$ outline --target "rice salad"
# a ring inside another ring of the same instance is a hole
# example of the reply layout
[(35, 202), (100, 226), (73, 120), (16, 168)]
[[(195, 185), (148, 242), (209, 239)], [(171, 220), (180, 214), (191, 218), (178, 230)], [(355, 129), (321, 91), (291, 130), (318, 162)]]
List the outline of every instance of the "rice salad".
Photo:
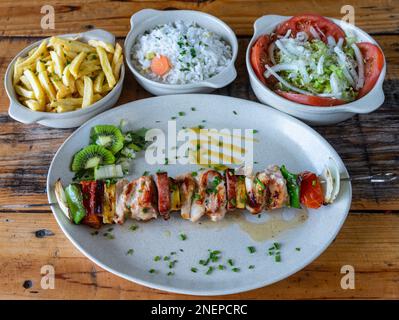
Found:
[(221, 37), (214, 33), (197, 25), (193, 22), (176, 21), (171, 23), (160, 25), (138, 37), (132, 49), (132, 62), (136, 69), (147, 78), (160, 82), (170, 84), (185, 84), (192, 83), (208, 79), (219, 73), (229, 64), (232, 59), (232, 51), (231, 46), (224, 41)]

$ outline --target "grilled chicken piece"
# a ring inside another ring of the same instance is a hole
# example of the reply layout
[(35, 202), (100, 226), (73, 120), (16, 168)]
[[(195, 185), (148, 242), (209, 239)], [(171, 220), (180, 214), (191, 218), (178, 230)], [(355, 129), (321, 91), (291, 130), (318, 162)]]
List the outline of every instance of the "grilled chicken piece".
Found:
[[(200, 198), (197, 202), (199, 208), (201, 205), (204, 209), (204, 213), (209, 216), (212, 221), (219, 221), (223, 219), (225, 215), (226, 211), (226, 191), (225, 187), (224, 180), (221, 174), (215, 170), (207, 170), (200, 175), (199, 180), (199, 189), (198, 193)], [(193, 213), (193, 207), (192, 210)]]
[(191, 220), (191, 212), (192, 206), (197, 188), (197, 183), (190, 173), (183, 175), (176, 178), (176, 180), (179, 186), (180, 199), (181, 211), (181, 217), (184, 219)]
[(226, 169), (225, 172), (226, 189), (227, 197), (227, 210), (233, 210), (236, 208), (237, 204), (237, 189), (236, 191), (237, 185), (237, 181), (238, 177), (234, 174), (234, 169)]
[(169, 186), (169, 180), (167, 172), (160, 172), (156, 174), (156, 183), (158, 198), (158, 210), (161, 216), (167, 221), (170, 217), (169, 213), (171, 208), (171, 198)]
[(125, 185), (122, 196), (124, 197), (125, 203), (125, 207), (128, 213), (132, 219), (147, 221), (153, 218), (157, 218), (158, 211), (157, 210), (157, 203), (156, 188), (152, 176), (143, 176)]
[(264, 173), (268, 178), (268, 185), (269, 197), (266, 202), (266, 209), (271, 210), (283, 207), (289, 205), (289, 196), (286, 185), (286, 181), (283, 176), (278, 166), (276, 165), (271, 165), (266, 169)]
[(122, 179), (117, 182), (115, 186), (116, 200), (116, 210), (115, 208), (116, 213), (114, 217), (114, 222), (119, 224), (123, 224), (125, 220), (125, 218), (128, 213), (128, 211), (125, 205), (125, 201), (124, 190), (125, 186), (129, 183), (127, 179)]
[(246, 176), (245, 179), (245, 184), (247, 192), (247, 198), (246, 209), (253, 214), (258, 214), (264, 209), (265, 205), (266, 198), (268, 198), (268, 177), (263, 173), (257, 173), (256, 175)]

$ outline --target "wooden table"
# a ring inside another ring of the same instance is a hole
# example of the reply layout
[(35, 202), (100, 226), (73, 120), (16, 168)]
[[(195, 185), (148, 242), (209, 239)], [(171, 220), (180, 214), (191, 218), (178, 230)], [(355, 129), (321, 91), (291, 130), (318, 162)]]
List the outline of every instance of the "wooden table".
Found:
[[(399, 298), (399, 182), (383, 185), (355, 182), (353, 186), (353, 200), (350, 214), (336, 240), (319, 258), (300, 272), (271, 286), (245, 293), (228, 296), (227, 298), (254, 299), (299, 298), (303, 299), (368, 298)], [(40, 6), (53, 2), (48, 0), (14, 1), (0, 0), (0, 72), (3, 78), (8, 64), (19, 51), (31, 43), (49, 35), (83, 31), (96, 27), (110, 30), (122, 42), (129, 28), (129, 17), (140, 9), (147, 8), (169, 9), (173, 8), (201, 10), (217, 16), (230, 25), (239, 36), (238, 77), (231, 85), (216, 93), (257, 101), (248, 82), (244, 58), (246, 48), (252, 32), (252, 25), (256, 18), (265, 14), (293, 15), (298, 11), (318, 13), (336, 18), (340, 17), (340, 8), (348, 2), (342, 0), (256, 1), (102, 1), (98, 0), (78, 1), (54, 1), (56, 30), (44, 30), (40, 28)], [(128, 282), (103, 270), (82, 255), (66, 238), (55, 221), (49, 208), (11, 210), (2, 208), (0, 212), (0, 298), (15, 298), (140, 299), (189, 299), (193, 297), (162, 292)], [(355, 176), (397, 170), (399, 163), (399, 1), (353, 0), (357, 25), (374, 36), (383, 48), (388, 64), (388, 70), (384, 86), (386, 97), (384, 105), (372, 114), (356, 116), (340, 124), (316, 128), (333, 146), (343, 159), (351, 175)], [(45, 184), (48, 167), (55, 152), (61, 144), (74, 130), (51, 129), (37, 125), (24, 125), (9, 118), (7, 111), (9, 102), (2, 85), (0, 91), (0, 205), (46, 203), (46, 189)], [(119, 104), (151, 96), (134, 81), (128, 71)], [(46, 264), (54, 265), (56, 273), (56, 290), (43, 290), (40, 286), (40, 268)], [(340, 288), (341, 266), (351, 264), (356, 270), (356, 290), (344, 290)], [(37, 239), (34, 231), (48, 228), (56, 235)], [(25, 280), (32, 280), (32, 288), (23, 288)]]

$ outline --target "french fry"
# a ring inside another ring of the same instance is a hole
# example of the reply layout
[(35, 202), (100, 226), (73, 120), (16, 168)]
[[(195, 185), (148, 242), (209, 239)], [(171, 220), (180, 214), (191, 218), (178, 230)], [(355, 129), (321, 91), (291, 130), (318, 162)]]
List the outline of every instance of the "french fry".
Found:
[(82, 78), (87, 75), (92, 74), (90, 73), (94, 72), (98, 70), (101, 70), (101, 66), (95, 65), (87, 65), (83, 70), (83, 68), (80, 70), (78, 74), (78, 78)]
[(94, 92), (98, 92), (97, 93), (101, 92), (105, 77), (105, 75), (103, 71), (100, 71), (100, 72), (97, 76), (94, 81)]
[(114, 47), (112, 44), (104, 42), (105, 41), (95, 40), (89, 40), (88, 43), (90, 45), (97, 48), (97, 47), (101, 47), (106, 51), (110, 53), (114, 53), (115, 48)]
[(38, 73), (42, 71), (45, 71), (46, 69), (45, 65), (41, 60), (37, 60), (36, 65), (36, 72)]
[(120, 43), (116, 43), (115, 50), (112, 60), (112, 67), (114, 70), (114, 66), (119, 62), (120, 58), (122, 55), (122, 47), (118, 44)]
[(71, 93), (68, 87), (65, 86), (62, 82), (62, 81), (53, 77), (51, 77), (51, 83), (53, 84), (57, 91), (56, 96), (56, 100), (61, 99), (65, 97)]
[(46, 100), (44, 92), (37, 77), (36, 76), (31, 70), (24, 70), (24, 75), (27, 79), (28, 80), (36, 98), (41, 108), (44, 109), (45, 104)]
[(28, 90), (18, 85), (16, 85), (15, 88), (16, 93), (20, 96), (23, 97), (30, 99), (35, 99), (35, 95), (34, 95), (33, 91)]
[(78, 77), (79, 69), (81, 64), (86, 57), (87, 53), (83, 52), (80, 52), (73, 60), (70, 65), (69, 71), (75, 78), (76, 80)]
[(113, 75), (111, 66), (106, 53), (104, 49), (100, 47), (97, 47), (96, 49), (100, 60), (101, 66), (105, 74), (105, 76), (110, 87), (115, 87), (113, 86), (117, 83), (116, 82), (114, 75)]
[(93, 102), (93, 93), (94, 95), (93, 88), (93, 83), (90, 77), (84, 76), (83, 81), (84, 79), (84, 92), (83, 97), (82, 108), (84, 108), (90, 106)]
[(70, 111), (73, 111), (80, 107), (81, 106), (71, 105), (65, 105), (61, 104), (59, 105), (54, 109), (59, 113), (68, 112)]
[(77, 79), (75, 83), (76, 85), (77, 90), (79, 94), (79, 95), (83, 97), (84, 93), (84, 84), (82, 79)]
[(47, 42), (45, 39), (39, 46), (34, 53), (33, 53), (26, 59), (17, 65), (18, 68), (23, 68), (35, 63), (42, 55), (44, 55), (47, 50)]
[(27, 89), (32, 91), (33, 90), (27, 78), (23, 75), (20, 77), (20, 81)]
[(54, 72), (60, 77), (62, 77), (62, 75), (65, 65), (62, 60), (55, 51), (51, 51), (50, 53), (52, 61), (53, 61), (54, 65)]
[(14, 65), (13, 76), (13, 84), (14, 86), (19, 82), (21, 77), (23, 73), (23, 69), (21, 68), (16, 67), (21, 63), (22, 59), (21, 57), (18, 57)]
[(76, 91), (75, 80), (73, 76), (71, 75), (70, 70), (70, 65), (67, 65), (64, 69), (64, 71), (62, 77), (62, 81), (65, 86), (69, 87), (69, 88), (72, 94), (73, 93)]
[(120, 72), (123, 62), (123, 56), (120, 56), (118, 61), (117, 62), (113, 67), (113, 72), (115, 79), (119, 79)]
[(89, 45), (79, 41), (75, 40), (61, 38), (55, 37), (50, 38), (50, 42), (53, 46), (57, 44), (61, 44), (64, 48), (70, 51), (80, 52), (84, 52), (86, 53), (96, 51), (94, 50), (96, 49)]
[(27, 100), (23, 102), (26, 106), (34, 111), (44, 111), (45, 109), (44, 104), (42, 107), (40, 104), (37, 100)]
[(80, 107), (82, 105), (83, 99), (84, 98), (63, 98), (65, 99), (60, 99), (56, 101), (52, 101), (51, 103), (51, 107), (54, 108), (55, 108), (61, 105), (62, 106), (73, 106), (76, 108)]
[(41, 85), (45, 91), (49, 101), (53, 101), (56, 100), (56, 92), (52, 84), (49, 79), (47, 72), (45, 70), (40, 72), (39, 71), (38, 78), (39, 80)]

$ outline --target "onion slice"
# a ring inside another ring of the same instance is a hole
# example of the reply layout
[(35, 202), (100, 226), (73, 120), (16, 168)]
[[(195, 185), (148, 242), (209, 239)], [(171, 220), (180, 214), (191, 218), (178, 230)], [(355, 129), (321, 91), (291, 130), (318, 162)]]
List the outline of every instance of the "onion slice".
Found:
[(58, 204), (61, 210), (70, 221), (72, 221), (68, 205), (67, 204), (65, 192), (62, 184), (61, 179), (58, 179), (55, 184), (55, 193)]
[(363, 87), (365, 79), (364, 72), (364, 65), (363, 58), (361, 52), (359, 48), (356, 44), (353, 43), (351, 46), (354, 51), (355, 54), (358, 67), (358, 78), (356, 84), (356, 88), (357, 90)]

